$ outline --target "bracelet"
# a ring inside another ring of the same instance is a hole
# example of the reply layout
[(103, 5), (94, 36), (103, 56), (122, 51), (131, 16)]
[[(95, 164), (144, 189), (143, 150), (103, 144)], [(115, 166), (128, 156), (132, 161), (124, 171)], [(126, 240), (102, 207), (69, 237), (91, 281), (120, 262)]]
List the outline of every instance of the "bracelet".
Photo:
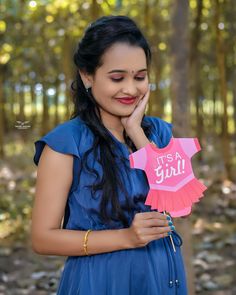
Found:
[(84, 238), (84, 242), (83, 246), (85, 254), (88, 256), (89, 255), (87, 251), (88, 236), (88, 234), (93, 230), (90, 229), (88, 230), (87, 231)]

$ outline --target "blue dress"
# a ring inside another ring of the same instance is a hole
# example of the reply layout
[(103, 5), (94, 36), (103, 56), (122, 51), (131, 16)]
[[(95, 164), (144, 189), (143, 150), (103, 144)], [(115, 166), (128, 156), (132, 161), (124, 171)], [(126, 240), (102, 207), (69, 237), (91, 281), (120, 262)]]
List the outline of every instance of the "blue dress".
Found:
[[(67, 256), (58, 286), (57, 295), (158, 295), (187, 295), (186, 278), (181, 251), (182, 239), (175, 230), (172, 234), (176, 249), (174, 253), (169, 237), (155, 240), (143, 247), (132, 249), (122, 250), (88, 256)], [(88, 127), (80, 118), (76, 117), (59, 125), (35, 142), (35, 149), (34, 162), (37, 166), (43, 149), (46, 144), (56, 151), (65, 154), (73, 154), (73, 181), (68, 196), (65, 218), (67, 219), (64, 228), (74, 230), (91, 230), (119, 229), (123, 227), (121, 223), (117, 221), (108, 226), (101, 221), (99, 214), (100, 195), (101, 191), (96, 192), (95, 199), (87, 185), (94, 183), (95, 176), (81, 168), (81, 160), (83, 155), (93, 144), (94, 135)], [(151, 211), (150, 207), (145, 205), (143, 196), (147, 195), (149, 188), (147, 178), (143, 170), (129, 168), (129, 149), (109, 132), (114, 141), (118, 153), (123, 157), (124, 161), (117, 161), (122, 180), (134, 205), (134, 211), (126, 213), (130, 226), (136, 212), (144, 212)], [(153, 126), (149, 139), (155, 142), (160, 148), (167, 145), (172, 135), (172, 125), (156, 117), (145, 116), (144, 120)], [(101, 172), (101, 168), (93, 154), (88, 159), (95, 169)], [(125, 202), (124, 195), (119, 191), (119, 200), (121, 204)]]

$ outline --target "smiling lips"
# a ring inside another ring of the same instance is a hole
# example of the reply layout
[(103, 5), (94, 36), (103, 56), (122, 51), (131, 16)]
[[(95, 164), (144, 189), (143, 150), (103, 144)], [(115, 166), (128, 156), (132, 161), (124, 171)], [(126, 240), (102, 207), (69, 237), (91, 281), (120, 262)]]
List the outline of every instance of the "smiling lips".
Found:
[(123, 104), (133, 104), (135, 101), (137, 97), (123, 97), (121, 98), (117, 98), (118, 101)]
[(132, 100), (137, 98), (135, 97), (120, 97), (116, 99), (128, 100)]

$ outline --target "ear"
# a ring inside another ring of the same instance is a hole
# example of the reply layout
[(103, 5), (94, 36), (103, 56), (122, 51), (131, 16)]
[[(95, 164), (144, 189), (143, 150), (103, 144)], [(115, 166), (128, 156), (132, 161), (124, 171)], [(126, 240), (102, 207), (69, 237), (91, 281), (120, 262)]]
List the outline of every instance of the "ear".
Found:
[(92, 85), (92, 80), (93, 82), (92, 77), (92, 76), (83, 71), (79, 70), (80, 75), (82, 80), (85, 87), (86, 88), (90, 88)]

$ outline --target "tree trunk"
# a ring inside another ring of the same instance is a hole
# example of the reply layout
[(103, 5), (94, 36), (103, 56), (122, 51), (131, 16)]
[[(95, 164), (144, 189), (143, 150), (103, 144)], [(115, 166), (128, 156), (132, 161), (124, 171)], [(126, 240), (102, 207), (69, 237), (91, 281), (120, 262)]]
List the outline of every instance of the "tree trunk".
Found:
[(146, 33), (148, 33), (150, 26), (151, 17), (150, 14), (150, 7), (149, 0), (145, 0), (144, 5), (144, 19), (145, 29)]
[(204, 129), (203, 126), (202, 101), (203, 93), (201, 85), (201, 81), (199, 56), (199, 46), (201, 35), (200, 25), (202, 21), (202, 14), (203, 2), (204, 1), (201, 0), (197, 1), (197, 13), (195, 21), (195, 25), (192, 34), (191, 46), (190, 55), (190, 63), (191, 75), (190, 86), (191, 94), (193, 95), (193, 99), (195, 104), (196, 116), (196, 134), (200, 142), (202, 138)]
[(234, 76), (233, 91), (233, 106), (234, 114), (233, 112), (234, 124), (234, 136), (236, 139), (236, 72), (234, 72)]
[(46, 92), (47, 89), (46, 85), (46, 81), (43, 85), (43, 112), (42, 119), (41, 130), (41, 134), (43, 135), (48, 132), (50, 127), (49, 124), (49, 109), (48, 98)]
[(24, 88), (22, 84), (21, 84), (20, 88), (19, 97), (19, 121), (20, 119), (23, 123), (25, 120), (25, 111), (24, 113), (25, 99)]
[(68, 35), (66, 33), (63, 46), (63, 52), (62, 54), (63, 58), (62, 62), (64, 75), (65, 75), (65, 82), (66, 86), (65, 95), (65, 112), (64, 117), (65, 115), (65, 120), (68, 120), (70, 117), (70, 108), (71, 92), (70, 90), (73, 77), (73, 70), (72, 57), (73, 53), (72, 46), (72, 41)]
[(233, 176), (231, 174), (231, 164), (230, 147), (228, 129), (228, 114), (227, 109), (228, 105), (227, 98), (227, 84), (226, 80), (225, 59), (225, 53), (224, 42), (222, 34), (219, 28), (220, 18), (220, 5), (219, 0), (215, 0), (215, 15), (214, 22), (215, 20), (216, 40), (216, 54), (219, 80), (220, 96), (222, 101), (223, 107), (222, 131), (223, 140), (222, 143), (223, 154), (226, 176), (229, 179), (233, 179)]
[[(190, 134), (190, 118), (189, 113), (190, 113), (188, 93), (188, 60), (189, 55), (188, 40), (188, 10), (189, 8), (187, 0), (173, 1), (173, 8), (171, 20), (172, 29), (171, 44), (171, 66), (172, 64), (171, 83), (172, 109), (172, 114), (174, 130), (174, 136), (179, 137), (188, 137)], [(192, 245), (192, 232), (190, 218), (176, 221), (176, 225), (183, 237), (183, 248), (182, 248), (186, 269), (188, 288), (188, 293), (191, 295), (195, 295), (194, 278), (194, 271), (192, 263), (193, 252)]]
[(162, 67), (161, 54), (158, 48), (158, 45), (160, 41), (160, 34), (158, 30), (153, 30), (153, 27), (158, 29), (161, 25), (160, 16), (157, 12), (159, 8), (159, 3), (156, 1), (153, 8), (153, 2), (150, 10), (150, 5), (149, 0), (146, 0), (145, 3), (144, 12), (145, 30), (150, 39), (150, 43), (152, 44), (151, 51), (152, 49), (152, 65), (154, 80), (149, 82), (154, 82), (156, 87), (155, 91), (151, 92), (149, 103), (149, 108), (147, 114), (153, 116), (162, 118), (164, 114), (164, 100), (161, 89), (159, 88), (161, 77)]
[(219, 119), (220, 114), (217, 115), (217, 106), (216, 108), (217, 102), (217, 91), (216, 86), (214, 83), (212, 86), (212, 93), (213, 109), (213, 123), (214, 129), (216, 133), (217, 134)]
[(55, 113), (54, 122), (54, 126), (57, 126), (59, 123), (59, 96), (60, 92), (59, 94), (60, 86), (60, 81), (57, 79), (55, 83), (55, 86), (56, 90), (54, 103), (55, 107)]
[(0, 157), (3, 158), (5, 154), (4, 153), (4, 122), (3, 118), (4, 114), (4, 94), (3, 90), (4, 72), (4, 67), (2, 66), (0, 66)]
[(10, 126), (14, 126), (15, 122), (15, 117), (14, 106), (16, 101), (15, 96), (15, 94), (14, 83), (11, 88), (10, 86), (10, 89), (8, 89), (9, 100), (10, 102), (10, 107), (9, 111), (10, 111), (9, 115), (10, 121), (9, 119), (10, 123)]
[(34, 91), (35, 87), (34, 82), (32, 82), (30, 86), (31, 102), (31, 125), (34, 126), (35, 126), (36, 121), (37, 117), (36, 100), (35, 89)]
[(100, 13), (100, 6), (99, 6), (97, 1), (96, 0), (92, 0), (91, 11), (92, 22), (93, 21), (94, 21), (99, 17)]

